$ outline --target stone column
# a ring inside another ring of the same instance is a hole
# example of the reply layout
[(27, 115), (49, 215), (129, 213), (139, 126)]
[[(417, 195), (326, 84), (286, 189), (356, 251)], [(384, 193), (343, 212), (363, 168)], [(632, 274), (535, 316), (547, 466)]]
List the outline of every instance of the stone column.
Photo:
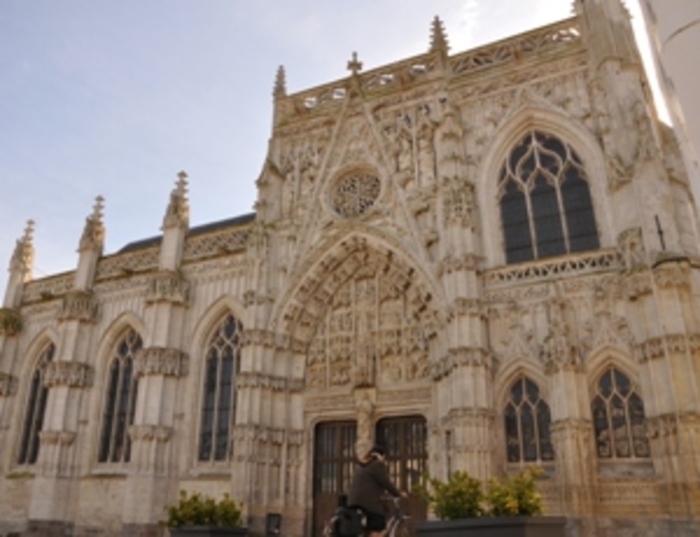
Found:
[(646, 337), (638, 347), (638, 358), (643, 365), (643, 372), (647, 429), (657, 473), (661, 480), (659, 484), (659, 498), (667, 500), (667, 513), (675, 519), (694, 519), (700, 516), (700, 337), (697, 315), (697, 299), (692, 291), (691, 270), (689, 263), (683, 259), (669, 259), (656, 265), (650, 272), (635, 276), (635, 285), (629, 285), (629, 291), (635, 291), (636, 299), (645, 305), (647, 331)]
[(131, 443), (131, 471), (125, 485), (122, 534), (126, 537), (147, 537), (161, 535), (162, 531), (158, 523), (163, 517), (165, 506), (175, 500), (176, 494), (174, 479), (176, 473), (173, 437), (177, 434), (175, 427), (175, 412), (180, 378), (188, 374), (188, 355), (181, 350), (184, 320), (189, 301), (190, 286), (180, 271), (187, 231), (189, 227), (189, 207), (187, 197), (187, 174), (180, 172), (163, 221), (163, 238), (160, 251), (159, 270), (151, 276), (146, 297), (146, 317), (147, 331), (144, 348), (137, 353), (134, 366), (134, 372), (139, 381), (134, 420), (128, 431)]
[[(441, 257), (440, 270), (448, 303), (447, 317), (443, 335), (446, 346), (438, 351), (442, 355), (436, 364), (433, 377), (437, 382), (437, 404), (442, 436), (451, 443), (450, 471), (465, 470), (483, 481), (492, 475), (495, 431), (492, 386), (492, 356), (487, 341), (487, 330), (482, 310), (481, 283), (477, 274), (481, 246), (478, 238), (475, 187), (467, 173), (466, 159), (462, 145), (464, 136), (459, 113), (446, 96), (441, 102), (442, 113), (435, 137), (440, 201), (438, 215), (442, 227), (439, 249)], [(442, 461), (443, 472), (430, 471), (441, 474), (446, 472), (446, 461)]]
[(79, 413), (86, 391), (92, 384), (93, 368), (84, 361), (88, 354), (93, 324), (98, 316), (98, 305), (91, 291), (99, 258), (102, 254), (105, 231), (102, 219), (103, 198), (98, 196), (91, 216), (87, 218), (79, 247), (79, 259), (72, 290), (64, 295), (58, 314), (59, 340), (57, 346), (56, 359), (48, 364), (44, 381), (49, 390), (42, 430), (39, 435), (40, 449), (28, 515), (28, 536), (62, 536), (73, 527), (73, 494), (77, 485), (76, 474), (78, 467), (76, 456), (79, 427)]
[(582, 364), (582, 350), (573, 338), (574, 330), (573, 313), (568, 302), (560, 298), (555, 298), (548, 304), (549, 328), (540, 351), (540, 359), (550, 380), (551, 435), (555, 453), (556, 479), (560, 511), (578, 517), (590, 516), (594, 507), (596, 475), (595, 457), (586, 377)]

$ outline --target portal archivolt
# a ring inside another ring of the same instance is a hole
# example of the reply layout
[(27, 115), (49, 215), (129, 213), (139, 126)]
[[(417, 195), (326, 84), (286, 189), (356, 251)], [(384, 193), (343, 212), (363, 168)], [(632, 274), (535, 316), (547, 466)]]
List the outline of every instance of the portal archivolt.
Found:
[(289, 333), (306, 348), (306, 384), (308, 389), (360, 387), (418, 381), (429, 376), (429, 342), (435, 334), (438, 326), (436, 313), (432, 303), (433, 296), (413, 269), (397, 259), (393, 252), (368, 245), (365, 239), (357, 237), (343, 242), (314, 269), (297, 291), (294, 302), (287, 307), (285, 318)]

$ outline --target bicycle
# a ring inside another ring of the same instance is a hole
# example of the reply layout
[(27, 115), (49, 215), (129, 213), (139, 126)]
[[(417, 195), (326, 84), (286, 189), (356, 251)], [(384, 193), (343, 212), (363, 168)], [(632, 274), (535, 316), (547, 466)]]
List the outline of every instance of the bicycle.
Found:
[[(410, 516), (405, 514), (400, 510), (400, 497), (391, 497), (393, 505), (391, 509), (391, 514), (387, 519), (386, 527), (381, 535), (384, 537), (407, 537), (411, 534), (409, 524)], [(326, 523), (323, 530), (323, 537), (336, 537), (333, 529), (338, 519), (338, 515), (334, 514)], [(364, 530), (363, 535), (367, 535), (370, 533)], [(365, 524), (363, 516), (363, 526)]]

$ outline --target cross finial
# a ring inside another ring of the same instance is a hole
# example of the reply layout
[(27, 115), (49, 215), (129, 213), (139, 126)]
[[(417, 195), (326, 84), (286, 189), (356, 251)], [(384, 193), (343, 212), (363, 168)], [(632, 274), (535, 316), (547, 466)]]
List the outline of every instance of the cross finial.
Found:
[(362, 62), (358, 61), (357, 52), (353, 51), (352, 55), (352, 59), (347, 63), (347, 69), (351, 71), (353, 76), (355, 76), (361, 71), (363, 66)]

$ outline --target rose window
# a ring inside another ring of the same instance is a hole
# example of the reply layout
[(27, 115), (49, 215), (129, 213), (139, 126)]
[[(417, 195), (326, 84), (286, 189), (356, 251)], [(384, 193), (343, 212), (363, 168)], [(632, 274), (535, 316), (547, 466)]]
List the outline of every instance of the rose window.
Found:
[(356, 173), (344, 177), (336, 182), (330, 196), (330, 204), (333, 210), (339, 215), (343, 217), (356, 217), (365, 214), (375, 203), (380, 193), (381, 185), (380, 180), (375, 176), (368, 173)]

